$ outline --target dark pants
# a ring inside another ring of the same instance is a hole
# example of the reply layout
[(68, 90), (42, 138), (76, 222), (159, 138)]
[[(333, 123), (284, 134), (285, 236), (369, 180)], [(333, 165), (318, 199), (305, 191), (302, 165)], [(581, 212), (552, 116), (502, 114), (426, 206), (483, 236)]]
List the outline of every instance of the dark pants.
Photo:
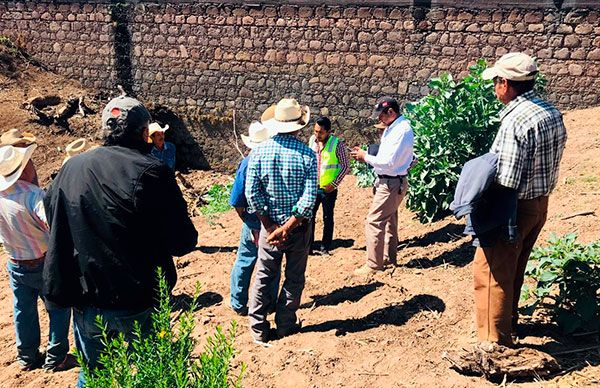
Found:
[[(256, 271), (252, 294), (249, 306), (249, 316), (251, 331), (254, 338), (261, 341), (267, 341), (269, 337), (270, 325), (266, 317), (276, 301), (275, 321), (277, 328), (277, 335), (285, 336), (297, 327), (296, 311), (298, 310), (305, 283), (305, 276), (310, 238), (312, 231), (312, 223), (306, 222), (293, 230), (292, 230), (286, 242), (278, 247), (272, 246), (266, 242), (267, 233), (265, 229), (261, 229), (259, 240), (258, 259), (256, 266)], [(279, 279), (284, 253), (286, 257), (284, 282), (277, 301), (273, 300), (273, 291), (274, 283)]]
[(323, 209), (323, 224), (324, 224), (321, 244), (325, 249), (330, 250), (332, 242), (334, 226), (334, 209), (337, 196), (337, 189), (329, 193), (324, 192), (323, 190), (319, 189), (316, 199), (315, 207), (313, 211), (313, 230), (311, 236), (311, 248), (314, 241), (316, 214), (321, 204)]

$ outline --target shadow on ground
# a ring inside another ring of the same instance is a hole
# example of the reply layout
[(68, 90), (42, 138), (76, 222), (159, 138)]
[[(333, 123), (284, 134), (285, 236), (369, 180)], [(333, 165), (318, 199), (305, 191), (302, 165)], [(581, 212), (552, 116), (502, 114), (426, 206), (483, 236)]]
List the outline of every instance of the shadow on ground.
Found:
[(463, 267), (473, 261), (474, 255), (474, 248), (472, 246), (470, 241), (466, 241), (457, 247), (451, 250), (445, 252), (434, 258), (420, 258), (412, 259), (405, 264), (401, 265), (402, 267), (424, 269), (433, 268), (447, 264), (456, 267)]
[(318, 295), (312, 296), (312, 302), (306, 303), (299, 307), (302, 308), (325, 306), (333, 306), (345, 302), (356, 302), (383, 285), (381, 282), (374, 282), (369, 284), (352, 286), (347, 286), (337, 289), (326, 295)]
[(206, 254), (211, 254), (223, 252), (228, 253), (237, 251), (238, 247), (236, 246), (225, 246), (221, 247), (215, 246), (200, 246), (195, 248), (196, 251), (199, 251)]
[[(198, 298), (196, 307), (194, 311), (212, 306), (222, 302), (223, 298), (220, 294), (213, 292), (206, 292), (201, 294)], [(183, 293), (184, 294), (173, 295), (171, 300), (172, 300), (173, 311), (186, 311), (190, 309), (193, 299), (194, 298), (190, 295)]]
[(440, 229), (428, 233), (422, 236), (414, 237), (399, 242), (398, 246), (399, 250), (408, 247), (425, 247), (437, 243), (446, 243), (458, 240), (464, 237), (463, 235), (464, 225), (459, 223), (450, 223)]
[(422, 311), (432, 311), (443, 312), (445, 309), (445, 303), (439, 298), (432, 295), (423, 294), (414, 296), (400, 304), (385, 307), (374, 311), (364, 317), (329, 321), (314, 325), (307, 326), (302, 328), (301, 332), (326, 332), (331, 330), (335, 330), (335, 336), (342, 336), (348, 333), (354, 333), (363, 331), (384, 325), (394, 325), (399, 326), (404, 324), (415, 315)]

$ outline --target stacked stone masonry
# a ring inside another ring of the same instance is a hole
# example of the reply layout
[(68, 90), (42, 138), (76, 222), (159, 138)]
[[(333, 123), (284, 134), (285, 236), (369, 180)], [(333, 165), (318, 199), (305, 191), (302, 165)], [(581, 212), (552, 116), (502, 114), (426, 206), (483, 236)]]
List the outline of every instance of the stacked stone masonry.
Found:
[[(327, 6), (300, 0), (297, 4), (277, 2), (248, 5), (235, 1), (220, 3), (205, 1), (139, 1), (124, 7), (100, 0), (83, 2), (38, 0), (21, 2), (0, 2), (0, 34), (9, 36), (58, 73), (79, 80), (87, 87), (110, 92), (129, 74), (131, 89), (141, 99), (167, 105), (181, 112), (191, 109), (229, 111), (236, 109), (239, 124), (246, 124), (271, 103), (285, 96), (291, 96), (310, 106), (313, 112), (335, 116), (343, 136), (356, 141), (364, 140), (355, 129), (364, 127), (375, 99), (382, 95), (393, 95), (404, 101), (417, 100), (428, 92), (427, 81), (443, 72), (462, 77), (473, 62), (482, 57), (491, 62), (508, 51), (524, 51), (537, 57), (548, 82), (548, 98), (562, 109), (597, 105), (600, 101), (600, 8), (597, 2), (521, 2), (527, 7), (519, 7), (518, 2), (479, 2), (480, 7), (461, 7), (469, 1), (380, 1), (368, 6), (356, 6), (342, 0)], [(130, 42), (115, 44), (115, 13), (122, 13), (119, 22), (125, 21)], [(124, 72), (117, 67), (126, 58), (129, 67)], [(192, 134), (202, 144), (202, 132)], [(563, 3), (563, 8), (557, 9), (554, 3)], [(223, 141), (230, 141), (230, 135), (223, 135)], [(223, 156), (222, 151), (208, 161)]]

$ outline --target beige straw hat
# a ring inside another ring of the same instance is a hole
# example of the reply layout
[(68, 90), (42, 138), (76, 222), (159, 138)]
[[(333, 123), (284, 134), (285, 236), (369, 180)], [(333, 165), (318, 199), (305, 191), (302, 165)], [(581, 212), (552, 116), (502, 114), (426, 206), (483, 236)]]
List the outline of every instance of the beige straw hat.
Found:
[(2, 146), (0, 148), (0, 191), (10, 188), (20, 177), (37, 146), (36, 144), (32, 144), (27, 147), (15, 147), (10, 145)]
[(273, 130), (268, 130), (262, 123), (258, 122), (252, 122), (249, 127), (247, 136), (243, 134), (241, 136), (242, 140), (247, 147), (251, 149), (255, 147), (259, 144), (269, 139), (277, 133)]
[(152, 134), (156, 133), (157, 132), (164, 132), (169, 129), (169, 124), (165, 125), (165, 127), (161, 127), (159, 123), (154, 122), (149, 125), (149, 129), (147, 141), (148, 143), (152, 143), (152, 139), (151, 138)]
[(284, 98), (275, 105), (273, 105), (265, 110), (261, 117), (262, 124), (270, 130), (275, 131), (278, 133), (289, 133), (297, 131), (307, 125), (310, 118), (310, 110), (308, 106), (302, 106), (294, 99), (290, 99)]
[(28, 146), (36, 142), (36, 137), (32, 134), (28, 132), (23, 132), (18, 129), (14, 128), (7, 131), (0, 136), (0, 145)]
[(85, 151), (88, 145), (87, 139), (83, 138), (78, 138), (67, 145), (65, 149), (67, 155), (64, 159), (62, 163), (63, 165), (72, 157), (81, 153)]

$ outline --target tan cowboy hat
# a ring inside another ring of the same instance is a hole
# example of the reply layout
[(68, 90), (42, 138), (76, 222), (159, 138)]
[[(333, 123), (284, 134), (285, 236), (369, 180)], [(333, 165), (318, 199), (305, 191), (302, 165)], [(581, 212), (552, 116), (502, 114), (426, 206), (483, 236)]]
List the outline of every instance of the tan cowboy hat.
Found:
[(372, 126), (375, 128), (379, 130), (387, 128), (388, 127), (384, 124), (380, 122), (381, 123), (378, 123)]
[(10, 188), (20, 177), (37, 146), (36, 144), (32, 144), (27, 147), (15, 147), (10, 145), (2, 146), (0, 148), (0, 191)]
[(64, 159), (62, 163), (63, 165), (72, 157), (85, 151), (87, 147), (88, 141), (84, 138), (78, 138), (72, 142), (67, 145), (65, 149), (67, 155)]
[(241, 136), (242, 140), (247, 147), (251, 149), (255, 147), (259, 144), (269, 139), (277, 133), (273, 130), (268, 130), (262, 123), (258, 122), (252, 122), (249, 127), (248, 132), (248, 136), (242, 134)]
[(158, 123), (154, 122), (149, 125), (149, 129), (147, 142), (152, 144), (152, 140), (151, 138), (152, 134), (156, 133), (157, 132), (164, 132), (169, 129), (169, 124), (165, 125), (165, 127), (161, 127)]
[(269, 129), (277, 132), (278, 133), (289, 133), (297, 131), (307, 125), (310, 118), (310, 110), (308, 106), (302, 106), (294, 99), (290, 99), (284, 98), (275, 105), (273, 105), (265, 110), (261, 117), (262, 124)]
[(32, 134), (27, 132), (23, 132), (18, 129), (14, 128), (7, 131), (0, 136), (0, 145), (4, 146), (5, 145), (24, 146), (28, 146), (36, 142), (36, 137)]

